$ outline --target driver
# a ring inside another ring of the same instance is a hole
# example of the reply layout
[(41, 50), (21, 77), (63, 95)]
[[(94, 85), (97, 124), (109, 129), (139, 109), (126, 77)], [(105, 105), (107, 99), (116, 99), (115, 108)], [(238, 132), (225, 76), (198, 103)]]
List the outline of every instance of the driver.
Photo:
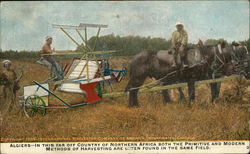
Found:
[(180, 22), (177, 22), (176, 25), (176, 31), (172, 33), (171, 43), (171, 47), (175, 50), (174, 57), (174, 61), (172, 67), (176, 67), (177, 59), (178, 54), (180, 54), (180, 58), (183, 69), (184, 68), (188, 66), (186, 53), (185, 49), (186, 51), (188, 40), (188, 35), (186, 31), (184, 29), (184, 24)]

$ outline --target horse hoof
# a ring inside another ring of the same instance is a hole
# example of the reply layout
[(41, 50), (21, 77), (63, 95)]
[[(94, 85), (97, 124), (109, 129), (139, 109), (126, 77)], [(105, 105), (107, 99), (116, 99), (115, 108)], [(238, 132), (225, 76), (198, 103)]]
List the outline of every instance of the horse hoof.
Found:
[(165, 102), (167, 101), (163, 102), (163, 105), (167, 105), (171, 103), (169, 101)]

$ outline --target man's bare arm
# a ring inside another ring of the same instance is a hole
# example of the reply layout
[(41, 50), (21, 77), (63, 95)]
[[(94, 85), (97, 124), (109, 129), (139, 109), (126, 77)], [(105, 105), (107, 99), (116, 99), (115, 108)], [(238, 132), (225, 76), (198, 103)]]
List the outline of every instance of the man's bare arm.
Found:
[(48, 54), (52, 54), (53, 50), (51, 50), (51, 49), (48, 45), (44, 45), (43, 48), (43, 53)]

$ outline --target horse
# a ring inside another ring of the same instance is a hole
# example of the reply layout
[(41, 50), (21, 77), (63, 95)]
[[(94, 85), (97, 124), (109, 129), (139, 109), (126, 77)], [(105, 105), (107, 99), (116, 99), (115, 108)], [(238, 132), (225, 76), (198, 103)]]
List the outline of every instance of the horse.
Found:
[[(217, 45), (217, 53), (215, 46), (204, 46), (201, 40), (199, 40), (199, 49), (203, 51), (204, 50), (208, 50), (212, 48), (213, 48), (214, 56), (215, 56), (211, 66), (213, 71), (212, 74), (210, 71), (210, 75), (208, 79), (212, 79), (224, 77), (225, 76), (229, 76), (233, 74), (242, 76), (246, 78), (246, 79), (250, 79), (250, 73), (249, 75), (250, 69), (250, 59), (247, 47), (238, 43), (234, 42), (233, 41), (231, 46), (226, 46), (226, 42), (222, 42)], [(215, 83), (210, 83), (211, 94), (212, 98), (212, 102), (217, 98), (219, 97), (221, 83), (219, 82), (213, 82)]]
[[(139, 106), (137, 98), (138, 91), (141, 87), (147, 77), (154, 78), (159, 81), (161, 81), (163, 85), (167, 85), (172, 84), (183, 82), (187, 82), (188, 87), (188, 91), (189, 101), (195, 100), (195, 82), (201, 80), (215, 78), (219, 77), (233, 74), (234, 67), (232, 62), (233, 58), (232, 58), (234, 54), (240, 51), (246, 53), (246, 48), (241, 46), (236, 47), (236, 46), (225, 47), (225, 43), (221, 43), (217, 45), (211, 46), (205, 46), (200, 40), (197, 48), (191, 48), (187, 49), (187, 59), (189, 67), (187, 68), (182, 68), (180, 67), (174, 68), (170, 66), (173, 64), (174, 56), (173, 58), (174, 49), (165, 50), (153, 51), (146, 50), (139, 53), (133, 57), (130, 63), (130, 78), (128, 83), (124, 91), (129, 91), (129, 107), (135, 107)], [(219, 96), (219, 84), (215, 83), (210, 84), (212, 97), (212, 100)], [(162, 90), (163, 99), (166, 104), (170, 101), (168, 90)], [(180, 57), (178, 54), (177, 61), (178, 67), (182, 63), (180, 61)], [(218, 72), (222, 72), (222, 74), (218, 75)]]

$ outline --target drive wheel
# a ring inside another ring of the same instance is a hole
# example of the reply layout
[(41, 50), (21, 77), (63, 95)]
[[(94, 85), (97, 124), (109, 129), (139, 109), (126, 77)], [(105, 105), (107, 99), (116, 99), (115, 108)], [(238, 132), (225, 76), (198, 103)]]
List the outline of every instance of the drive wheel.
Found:
[(33, 117), (37, 112), (43, 115), (47, 114), (46, 113), (46, 105), (42, 98), (40, 96), (36, 95), (31, 95), (29, 96), (28, 96), (24, 103), (23, 108), (24, 112), (27, 117)]

